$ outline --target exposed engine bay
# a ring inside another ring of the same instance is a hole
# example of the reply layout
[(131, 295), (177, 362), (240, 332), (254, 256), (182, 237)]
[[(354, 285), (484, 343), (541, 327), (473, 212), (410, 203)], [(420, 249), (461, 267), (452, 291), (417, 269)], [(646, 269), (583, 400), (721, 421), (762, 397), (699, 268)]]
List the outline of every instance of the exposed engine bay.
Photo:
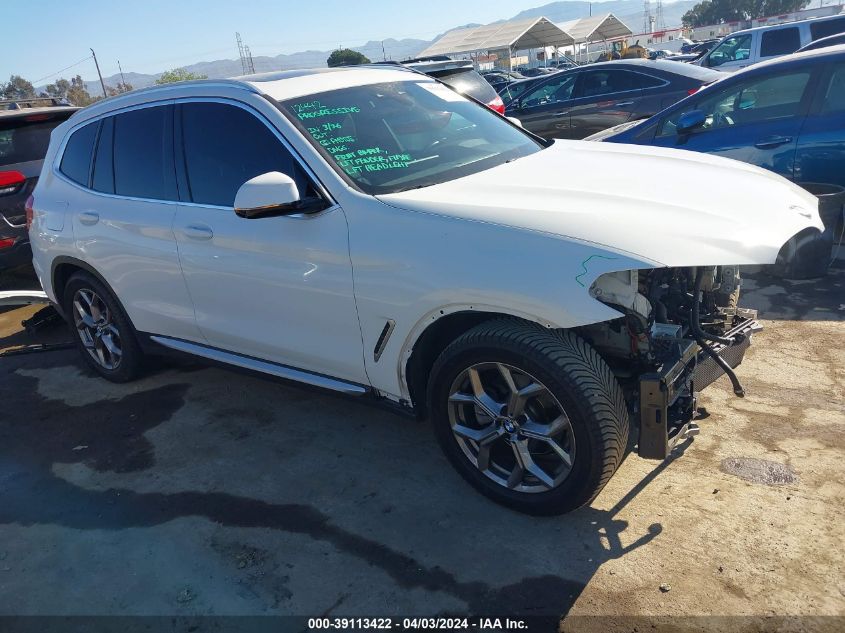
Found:
[(604, 274), (595, 280), (589, 290), (591, 296), (622, 313), (620, 318), (579, 328), (579, 333), (593, 345), (608, 363), (622, 386), (631, 409), (640, 419), (639, 455), (646, 457), (664, 459), (677, 442), (695, 433), (696, 394), (724, 374), (730, 379), (735, 394), (741, 398), (746, 394), (733, 369), (739, 365), (750, 343), (751, 334), (761, 329), (756, 320), (756, 311), (739, 308), (737, 304), (740, 288), (740, 276), (737, 267), (709, 267), (667, 268), (622, 271)]

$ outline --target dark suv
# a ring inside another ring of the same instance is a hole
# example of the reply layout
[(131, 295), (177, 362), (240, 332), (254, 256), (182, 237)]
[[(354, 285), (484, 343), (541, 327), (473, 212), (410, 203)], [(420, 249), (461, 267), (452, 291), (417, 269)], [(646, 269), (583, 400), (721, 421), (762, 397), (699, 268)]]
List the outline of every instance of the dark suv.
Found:
[(26, 225), (25, 203), (37, 184), (52, 130), (80, 108), (62, 105), (50, 98), (18, 101), (0, 101), (0, 274), (16, 269), (31, 266), (31, 252)]

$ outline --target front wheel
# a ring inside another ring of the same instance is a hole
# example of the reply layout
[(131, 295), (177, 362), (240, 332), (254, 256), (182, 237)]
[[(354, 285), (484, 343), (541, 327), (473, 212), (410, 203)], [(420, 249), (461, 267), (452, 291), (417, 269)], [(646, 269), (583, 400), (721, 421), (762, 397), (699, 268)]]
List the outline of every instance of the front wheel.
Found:
[(571, 332), (555, 332), (521, 321), (505, 319), (482, 324), (450, 343), (434, 364), (429, 390), (429, 401), (435, 433), (443, 451), (461, 475), (479, 491), (499, 503), (530, 514), (548, 515), (566, 513), (594, 500), (623, 459), (629, 431), (628, 416), (621, 388), (607, 365), (585, 341)]

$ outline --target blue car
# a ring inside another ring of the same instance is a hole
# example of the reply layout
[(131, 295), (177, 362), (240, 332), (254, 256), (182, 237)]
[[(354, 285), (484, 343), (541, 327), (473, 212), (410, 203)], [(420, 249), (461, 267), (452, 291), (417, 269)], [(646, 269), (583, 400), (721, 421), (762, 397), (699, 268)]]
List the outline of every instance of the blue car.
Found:
[(660, 146), (714, 154), (742, 161), (768, 169), (794, 181), (832, 184), (845, 187), (845, 44), (792, 55), (761, 63), (727, 76), (644, 121), (626, 123), (590, 136), (587, 140)]

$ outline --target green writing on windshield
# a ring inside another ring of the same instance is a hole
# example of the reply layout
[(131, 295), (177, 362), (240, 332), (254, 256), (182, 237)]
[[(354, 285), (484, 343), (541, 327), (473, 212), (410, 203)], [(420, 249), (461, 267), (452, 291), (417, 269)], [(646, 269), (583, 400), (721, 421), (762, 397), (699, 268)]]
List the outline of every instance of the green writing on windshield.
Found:
[(387, 170), (407, 168), (414, 160), (410, 154), (386, 150), (378, 146), (372, 146), (355, 134), (358, 127), (353, 117), (361, 112), (361, 107), (353, 105), (327, 105), (318, 100), (311, 100), (291, 105), (292, 109), (300, 121), (307, 122), (306, 130), (316, 144), (329, 154), (343, 171), (350, 176)]

